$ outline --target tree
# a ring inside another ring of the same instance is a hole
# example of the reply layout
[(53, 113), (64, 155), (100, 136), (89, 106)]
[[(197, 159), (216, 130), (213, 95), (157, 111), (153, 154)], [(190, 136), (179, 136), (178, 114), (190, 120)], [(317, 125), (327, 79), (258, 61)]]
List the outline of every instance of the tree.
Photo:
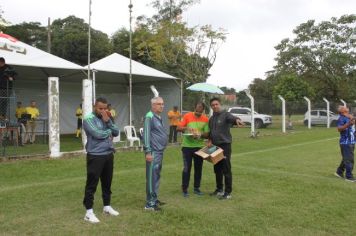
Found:
[[(129, 35), (130, 31), (123, 27), (118, 30), (111, 36), (111, 40), (113, 47), (113, 51), (127, 57), (129, 57)], [(137, 50), (132, 50), (133, 53), (137, 52), (135, 51)]]
[(288, 74), (293, 73), (309, 83), (317, 92), (318, 97), (325, 97), (335, 99), (342, 97), (346, 99), (356, 99), (356, 94), (353, 88), (356, 84), (356, 75), (355, 71), (356, 61), (355, 41), (350, 40), (355, 31), (356, 15), (343, 15), (339, 19), (334, 17), (329, 21), (324, 21), (318, 24), (311, 20), (298, 26), (293, 32), (296, 35), (294, 39), (283, 39), (280, 44), (275, 47), (278, 52), (277, 61), (275, 68), (278, 74)]
[(34, 47), (38, 48), (42, 50), (46, 50), (47, 48), (47, 31), (46, 27), (40, 26), (42, 25), (38, 22), (30, 22), (28, 23), (24, 22), (20, 24), (13, 25), (6, 27), (6, 33), (18, 39), (23, 42), (28, 44)]
[(292, 113), (298, 109), (303, 101), (305, 96), (311, 99), (314, 98), (315, 94), (313, 88), (307, 83), (294, 74), (284, 75), (279, 76), (279, 80), (273, 92), (273, 97), (277, 104), (279, 101), (278, 95), (281, 95), (289, 104), (288, 109), (287, 109), (289, 117), (291, 117)]
[(3, 14), (4, 12), (1, 7), (0, 5), (0, 31), (4, 30), (10, 23), (3, 18)]
[[(187, 23), (182, 20), (182, 13), (193, 4), (199, 2), (195, 0), (163, 0), (165, 1), (154, 0), (151, 4), (158, 12), (151, 17), (141, 16), (137, 18), (137, 26), (135, 32), (135, 37), (133, 40), (139, 57), (149, 65), (155, 68), (166, 72), (183, 80), (184, 88), (198, 82), (205, 82), (209, 75), (209, 71), (215, 62), (218, 50), (220, 46), (225, 40), (226, 32), (222, 29), (215, 30), (209, 25), (188, 27)], [(195, 96), (191, 91), (184, 90), (184, 107), (194, 103)]]
[(246, 91), (240, 91), (236, 93), (236, 96), (237, 104), (241, 106), (249, 107), (250, 105), (250, 100), (247, 96), (245, 92)]
[(221, 29), (214, 31), (210, 25), (192, 27), (188, 27), (186, 22), (182, 21), (182, 12), (197, 1), (192, 0), (168, 1), (161, 1), (155, 0), (151, 4), (158, 12), (150, 18), (143, 16), (138, 17), (137, 38), (134, 40), (139, 42), (136, 48), (139, 52), (139, 55), (146, 57), (167, 72), (173, 72), (175, 76), (183, 79), (186, 86), (199, 82), (205, 82), (209, 75), (208, 72), (215, 61), (219, 47), (225, 39), (225, 32)]
[[(85, 23), (83, 19), (78, 18), (74, 16), (70, 16), (64, 19), (58, 19), (53, 22), (51, 27), (52, 29), (52, 53), (58, 56), (79, 64), (82, 65), (86, 65), (88, 62), (88, 29), (89, 25)], [(91, 32), (91, 61), (95, 61), (100, 59), (108, 55), (112, 52), (112, 46), (108, 37), (106, 34), (100, 31), (92, 29)]]

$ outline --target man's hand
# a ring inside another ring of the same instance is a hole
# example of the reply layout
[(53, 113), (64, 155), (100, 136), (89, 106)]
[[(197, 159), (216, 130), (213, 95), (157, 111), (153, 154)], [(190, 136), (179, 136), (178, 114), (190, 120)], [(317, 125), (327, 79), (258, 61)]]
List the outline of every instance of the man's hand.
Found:
[(243, 123), (242, 120), (239, 118), (237, 118), (236, 121), (237, 126), (240, 127), (244, 127), (245, 125), (244, 121)]
[(10, 81), (13, 81), (13, 77), (8, 77), (9, 82)]
[(207, 147), (209, 147), (209, 148), (213, 146), (212, 141), (209, 139), (207, 142)]
[(102, 113), (101, 111), (102, 119), (104, 122), (108, 122), (110, 119), (110, 118), (106, 111), (103, 111)]
[(146, 159), (146, 161), (151, 162), (153, 161), (153, 158), (151, 154), (149, 153), (145, 155)]

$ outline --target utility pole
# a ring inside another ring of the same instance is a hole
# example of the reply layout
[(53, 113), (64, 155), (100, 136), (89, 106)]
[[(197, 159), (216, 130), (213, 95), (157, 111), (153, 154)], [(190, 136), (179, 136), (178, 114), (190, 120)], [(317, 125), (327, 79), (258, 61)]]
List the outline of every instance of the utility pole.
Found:
[(50, 17), (48, 17), (48, 21), (47, 34), (47, 52), (50, 53), (51, 53), (51, 22)]

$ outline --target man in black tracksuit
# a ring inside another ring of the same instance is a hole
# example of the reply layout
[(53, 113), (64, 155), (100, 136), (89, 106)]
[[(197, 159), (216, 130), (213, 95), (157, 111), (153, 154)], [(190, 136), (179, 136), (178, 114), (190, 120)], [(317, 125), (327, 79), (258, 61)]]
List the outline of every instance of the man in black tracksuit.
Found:
[[(237, 126), (244, 125), (239, 118), (237, 118), (230, 113), (225, 111), (221, 111), (221, 104), (220, 99), (216, 98), (212, 98), (210, 101), (210, 105), (213, 111), (213, 116), (209, 120), (209, 127), (210, 131), (209, 138), (209, 146), (214, 145), (219, 147), (223, 149), (225, 158), (213, 166), (216, 177), (216, 190), (210, 195), (217, 196), (221, 199), (231, 199), (232, 185), (231, 158), (231, 147), (232, 137), (230, 132), (230, 128), (234, 125), (239, 125)], [(223, 193), (223, 180), (225, 177), (225, 190)]]

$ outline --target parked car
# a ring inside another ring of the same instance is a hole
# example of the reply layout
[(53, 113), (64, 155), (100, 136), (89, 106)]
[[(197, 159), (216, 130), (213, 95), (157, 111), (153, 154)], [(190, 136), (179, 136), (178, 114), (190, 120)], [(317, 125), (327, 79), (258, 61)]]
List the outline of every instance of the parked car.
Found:
[[(247, 107), (232, 107), (227, 110), (231, 113), (231, 114), (239, 118), (246, 124), (251, 124), (252, 117), (251, 114), (251, 109)], [(254, 117), (255, 127), (258, 128), (264, 128), (272, 124), (272, 117), (268, 115), (262, 114), (260, 114), (256, 112), (254, 112)]]
[[(311, 125), (327, 125), (327, 110), (321, 109), (317, 109), (315, 110), (311, 110)], [(338, 115), (330, 111), (329, 112), (330, 122), (330, 126), (335, 126), (337, 125)], [(308, 112), (306, 112), (304, 116), (304, 125), (307, 126), (308, 124)]]

